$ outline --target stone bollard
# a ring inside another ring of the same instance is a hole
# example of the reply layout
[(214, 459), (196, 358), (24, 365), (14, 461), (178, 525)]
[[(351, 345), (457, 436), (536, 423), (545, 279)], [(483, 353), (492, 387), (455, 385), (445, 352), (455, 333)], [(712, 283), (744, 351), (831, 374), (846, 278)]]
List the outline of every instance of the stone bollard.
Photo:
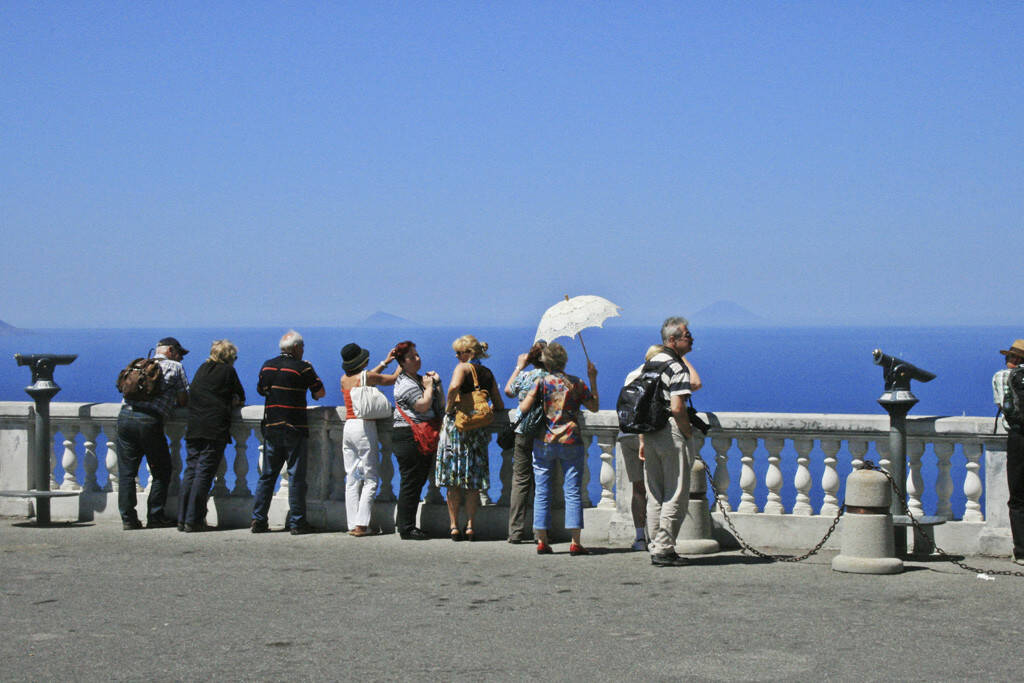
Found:
[(903, 561), (895, 556), (893, 522), (890, 510), (892, 491), (888, 478), (879, 471), (860, 469), (851, 473), (846, 482), (846, 508), (841, 524), (841, 552), (832, 560), (832, 569), (841, 572), (869, 574), (893, 574), (903, 572)]
[(703, 463), (698, 460), (692, 467), (690, 481), (690, 492), (687, 513), (680, 528), (675, 547), (678, 553), (687, 555), (704, 554), (712, 554), (720, 551), (720, 545), (713, 537), (713, 529), (711, 516), (707, 501), (706, 469)]

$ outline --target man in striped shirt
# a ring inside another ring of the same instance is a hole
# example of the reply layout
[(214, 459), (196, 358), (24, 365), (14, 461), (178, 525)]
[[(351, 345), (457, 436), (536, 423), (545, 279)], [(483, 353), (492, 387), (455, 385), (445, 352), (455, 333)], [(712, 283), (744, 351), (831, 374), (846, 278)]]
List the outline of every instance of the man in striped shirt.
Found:
[(257, 390), (265, 399), (263, 423), (264, 449), (261, 471), (255, 494), (251, 530), (254, 534), (268, 531), (268, 512), (279, 472), (286, 462), (289, 476), (289, 512), (285, 524), (293, 535), (308, 533), (312, 530), (306, 517), (306, 482), (308, 439), (308, 431), (306, 394), (307, 389), (316, 401), (325, 395), (324, 386), (310, 363), (303, 360), (304, 343), (300, 334), (293, 330), (286, 333), (279, 342), (280, 355), (265, 362), (260, 372)]
[(688, 418), (686, 401), (692, 390), (689, 371), (682, 358), (692, 349), (693, 338), (688, 329), (688, 321), (681, 317), (670, 317), (663, 323), (661, 331), (663, 350), (648, 361), (650, 365), (663, 364), (659, 385), (661, 397), (669, 407), (670, 418), (666, 426), (656, 431), (641, 435), (641, 456), (644, 460), (644, 474), (647, 493), (647, 524), (652, 565), (657, 566), (682, 566), (686, 561), (675, 552), (675, 541), (688, 507), (690, 474), (694, 459), (691, 425)]

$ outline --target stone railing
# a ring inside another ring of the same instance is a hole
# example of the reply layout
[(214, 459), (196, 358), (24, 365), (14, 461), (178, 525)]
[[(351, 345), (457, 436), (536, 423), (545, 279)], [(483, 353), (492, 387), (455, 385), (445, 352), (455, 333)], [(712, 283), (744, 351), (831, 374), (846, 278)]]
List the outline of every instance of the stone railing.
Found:
[[(719, 413), (706, 416), (712, 427), (701, 448), (716, 490), (729, 493), (722, 503), (740, 534), (751, 544), (782, 548), (811, 547), (820, 537), (842, 504), (845, 476), (868, 458), (886, 467), (889, 425), (887, 416), (807, 414)], [(950, 552), (1008, 554), (1010, 550), (1005, 483), (1005, 434), (993, 434), (992, 418), (908, 418), (906, 491), (912, 513), (935, 515), (950, 521), (935, 528), (935, 542)], [(117, 404), (52, 403), (50, 416), (55, 448), (51, 454), (51, 488), (82, 492), (78, 497), (52, 501), (53, 519), (117, 519), (116, 434)], [(626, 540), (633, 535), (630, 507), (631, 488), (621, 465), (621, 437), (613, 411), (586, 415), (583, 432), (588, 445), (588, 469), (584, 480), (587, 536), (593, 542)], [(248, 524), (261, 447), (261, 406), (248, 406), (236, 411), (232, 432), (234, 439), (214, 483), (210, 521), (235, 527)], [(332, 529), (345, 529), (344, 480), (341, 451), (344, 409), (329, 407), (310, 408), (309, 512), (312, 523)], [(0, 402), (0, 489), (28, 489), (33, 423), (31, 402)], [(507, 521), (508, 485), (511, 479), (511, 454), (492, 443), (492, 487), (482, 493), (483, 505), (476, 527), (491, 537), (501, 537)], [(392, 531), (396, 488), (389, 419), (377, 423), (381, 443), (380, 482), (372, 525)], [(442, 493), (430, 484), (420, 513), (423, 527), (443, 534), (448, 522)], [(166, 425), (177, 475), (184, 452), (184, 410)], [(0, 515), (30, 515), (31, 502), (0, 498)], [(287, 505), (280, 499), (271, 506), (271, 524), (282, 524)], [(721, 530), (722, 512), (714, 512), (719, 540), (727, 547), (736, 542)], [(284, 476), (275, 498), (286, 498), (288, 482)], [(499, 430), (504, 417), (491, 430)]]

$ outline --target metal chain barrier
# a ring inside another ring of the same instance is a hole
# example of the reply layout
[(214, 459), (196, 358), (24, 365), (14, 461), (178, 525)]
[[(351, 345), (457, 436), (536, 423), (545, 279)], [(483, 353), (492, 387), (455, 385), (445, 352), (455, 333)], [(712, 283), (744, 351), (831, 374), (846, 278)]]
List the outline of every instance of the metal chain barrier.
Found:
[(866, 459), (863, 464), (863, 469), (873, 470), (881, 472), (889, 481), (897, 498), (900, 502), (903, 512), (909, 519), (915, 530), (930, 540), (933, 548), (945, 560), (967, 571), (979, 574), (985, 574), (993, 576), (1014, 576), (1024, 578), (1024, 571), (1006, 570), (991, 570), (974, 567), (966, 564), (956, 559), (934, 543), (934, 538), (927, 535), (924, 529), (910, 511), (901, 488), (890, 473)]
[(722, 504), (723, 497), (715, 487), (710, 469), (698, 452), (695, 457), (703, 464), (709, 487), (715, 496), (716, 504), (731, 532), (744, 550), (760, 558), (774, 561), (795, 563), (805, 560), (819, 552), (837, 528), (841, 517), (845, 510), (845, 504), (841, 505), (832, 523), (823, 537), (813, 548), (804, 554), (797, 556), (768, 554), (755, 548), (745, 541), (738, 532)]

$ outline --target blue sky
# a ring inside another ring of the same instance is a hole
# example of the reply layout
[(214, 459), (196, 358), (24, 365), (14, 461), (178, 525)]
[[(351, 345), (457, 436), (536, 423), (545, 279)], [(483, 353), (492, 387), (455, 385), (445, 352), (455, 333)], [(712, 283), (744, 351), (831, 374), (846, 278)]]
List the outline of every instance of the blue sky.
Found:
[(381, 309), (423, 323), (527, 324), (565, 294), (600, 293), (623, 307), (624, 323), (645, 324), (730, 299), (776, 324), (1007, 323), (1008, 294), (1023, 289), (1018, 236), (1024, 215), (1024, 3), (720, 2), (73, 3), (20, 1), (0, 5), (0, 218), (4, 242), (0, 319), (22, 327), (166, 325), (346, 325)]

